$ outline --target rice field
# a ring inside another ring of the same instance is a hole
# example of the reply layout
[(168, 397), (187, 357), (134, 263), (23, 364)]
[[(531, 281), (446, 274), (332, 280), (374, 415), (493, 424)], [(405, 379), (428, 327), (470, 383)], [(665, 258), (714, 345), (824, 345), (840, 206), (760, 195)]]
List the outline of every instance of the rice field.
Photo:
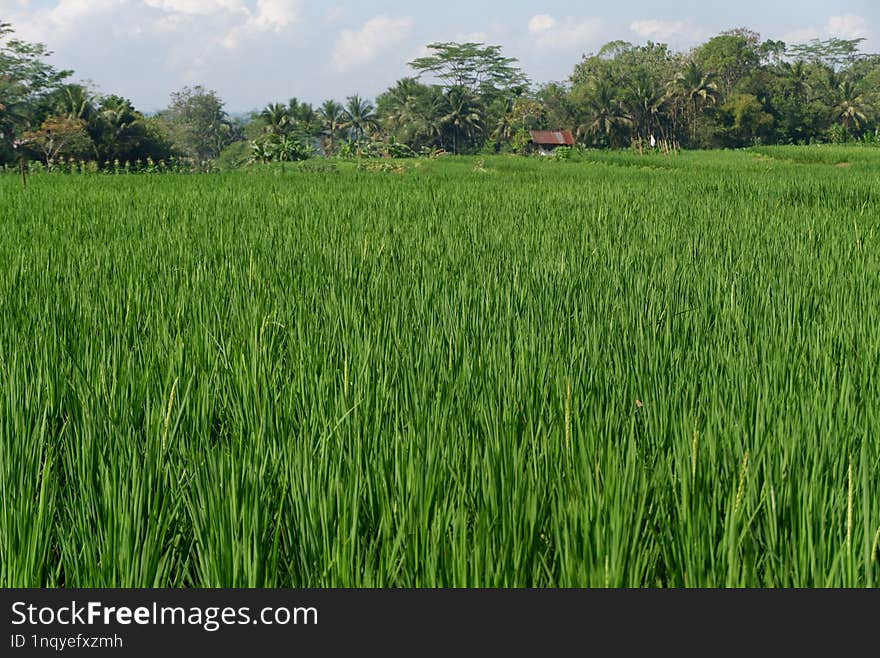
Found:
[(880, 149), (767, 148), (753, 151), (672, 155), (594, 154), (569, 162), (498, 157), (442, 159), (367, 165), (317, 162), (208, 175), (36, 175), (23, 191), (18, 176), (0, 174), (0, 587), (873, 587), (880, 581)]

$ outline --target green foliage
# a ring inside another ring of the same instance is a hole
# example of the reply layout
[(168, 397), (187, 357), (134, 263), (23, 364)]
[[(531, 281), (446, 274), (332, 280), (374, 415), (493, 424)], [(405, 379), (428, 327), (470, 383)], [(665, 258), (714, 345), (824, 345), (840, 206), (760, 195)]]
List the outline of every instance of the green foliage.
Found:
[(528, 86), (528, 79), (517, 65), (517, 59), (503, 56), (501, 46), (476, 43), (437, 42), (429, 44), (427, 48), (432, 54), (412, 60), (408, 65), (415, 70), (419, 76), (430, 75), (440, 80), (446, 88), (464, 88), (475, 94), (497, 95), (518, 88), (522, 88)]
[(95, 144), (99, 162), (104, 163), (116, 160), (136, 160), (140, 159), (169, 160), (174, 152), (169, 133), (171, 132), (166, 121), (149, 118), (137, 111), (129, 100), (115, 95), (102, 97), (89, 122), (89, 131)]
[(760, 38), (758, 34), (746, 29), (738, 29), (725, 32), (711, 39), (696, 49), (694, 58), (702, 68), (711, 71), (718, 80), (725, 97), (730, 96), (737, 85), (758, 67), (761, 61)]
[(349, 163), (314, 161), (204, 176), (34, 176), (25, 191), (15, 174), (0, 175), (0, 505), (0, 586), (133, 587), (656, 587), (876, 587), (880, 573), (875, 540), (879, 524), (880, 326), (867, 310), (880, 303), (880, 152), (862, 147), (790, 147), (668, 156), (617, 151), (580, 151), (576, 162), (500, 157)]
[(223, 102), (214, 91), (197, 86), (192, 88), (186, 87), (171, 95), (171, 106), (160, 115), (167, 123), (172, 142), (178, 151), (195, 162), (202, 163), (217, 157), (224, 148), (237, 139), (234, 125), (225, 111)]
[(72, 158), (80, 159), (89, 156), (95, 147), (86, 130), (86, 124), (85, 120), (56, 116), (48, 116), (38, 128), (23, 133), (17, 143), (23, 151), (32, 153), (43, 159), (46, 165), (50, 166), (57, 161)]
[(237, 141), (224, 148), (216, 160), (216, 165), (219, 170), (223, 171), (237, 169), (245, 166), (252, 161), (253, 151), (252, 143), (245, 141)]
[(33, 44), (14, 38), (14, 30), (10, 24), (0, 20), (0, 165), (14, 159), (13, 143), (19, 134), (33, 128), (38, 127), (44, 117), (38, 116), (39, 104), (45, 97), (58, 87), (71, 75), (71, 71), (57, 69), (46, 61), (52, 53), (42, 44)]
[(813, 62), (819, 65), (835, 69), (854, 64), (859, 58), (859, 47), (865, 38), (847, 39), (833, 37), (825, 40), (814, 39), (808, 43), (791, 46), (788, 51), (791, 57), (797, 60)]
[[(315, 138), (321, 135), (322, 125), (320, 111), (315, 111), (311, 104), (299, 102), (296, 98), (292, 98), (287, 104), (277, 103), (268, 104), (251, 122), (251, 127), (247, 128), (251, 133), (255, 128), (257, 133), (267, 133), (282, 136), (290, 136), (303, 140)], [(256, 138), (257, 134), (251, 137)]]
[(378, 126), (374, 105), (356, 94), (348, 98), (344, 110), (344, 117), (342, 127), (348, 134), (350, 138), (355, 141), (364, 139), (373, 133)]
[(250, 143), (251, 162), (267, 163), (274, 162), (292, 162), (304, 160), (314, 155), (314, 149), (300, 141), (288, 135), (273, 133), (267, 133)]
[(720, 109), (723, 124), (728, 138), (733, 146), (749, 145), (768, 136), (774, 124), (774, 117), (767, 112), (757, 97), (751, 94), (735, 94)]
[[(71, 72), (57, 70), (45, 62), (49, 52), (41, 45), (13, 40), (10, 25), (0, 23), (0, 165), (11, 163), (24, 153), (15, 149), (18, 136), (59, 118), (84, 121), (94, 157), (101, 167), (119, 161), (184, 159), (187, 167), (209, 170), (225, 148), (239, 140), (257, 144), (256, 159), (271, 160), (277, 156), (261, 152), (261, 144), (277, 150), (274, 140), (264, 140), (265, 133), (301, 143), (325, 156), (362, 157), (407, 157), (416, 153), (492, 154), (528, 152), (521, 134), (529, 130), (572, 130), (586, 147), (644, 150), (652, 144), (669, 154), (684, 145), (693, 149), (745, 146), (757, 143), (802, 144), (829, 141), (857, 141), (874, 134), (880, 125), (880, 57), (860, 52), (864, 40), (834, 38), (797, 45), (766, 39), (746, 28), (725, 31), (685, 53), (674, 52), (666, 43), (613, 41), (582, 58), (567, 81), (547, 83), (533, 90), (515, 58), (505, 56), (500, 46), (477, 43), (436, 42), (428, 45), (429, 53), (410, 62), (415, 77), (402, 78), (374, 101), (352, 94), (342, 103), (329, 99), (317, 108), (296, 98), (273, 103), (245, 118), (230, 119), (216, 93), (199, 86), (173, 93), (171, 106), (156, 117), (144, 117), (127, 99), (96, 94), (83, 85), (65, 83)], [(87, 149), (79, 149), (74, 155), (81, 158)]]
[(532, 147), (532, 140), (530, 132), (527, 130), (522, 129), (517, 131), (511, 143), (511, 150), (515, 153), (526, 153)]
[(568, 161), (572, 159), (573, 149), (567, 146), (560, 146), (555, 149), (554, 154), (554, 158), (558, 161)]

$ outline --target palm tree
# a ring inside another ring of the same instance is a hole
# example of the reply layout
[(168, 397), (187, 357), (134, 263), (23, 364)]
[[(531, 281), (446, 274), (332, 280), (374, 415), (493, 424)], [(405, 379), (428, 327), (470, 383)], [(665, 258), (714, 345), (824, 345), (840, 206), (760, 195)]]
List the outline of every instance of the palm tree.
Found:
[(626, 91), (628, 110), (640, 138), (654, 134), (655, 127), (662, 131), (661, 115), (668, 97), (665, 91), (655, 78), (643, 69), (633, 76)]
[(293, 130), (303, 136), (313, 137), (320, 131), (319, 122), (319, 116), (311, 104), (305, 102), (301, 102), (295, 97), (290, 99), (288, 103), (289, 113), (289, 121)]
[(265, 132), (272, 134), (279, 135), (286, 134), (289, 130), (291, 126), (291, 114), (288, 106), (280, 103), (271, 103), (264, 108), (260, 115), (265, 124)]
[(515, 136), (519, 128), (519, 124), (510, 110), (500, 115), (496, 126), (491, 135), (492, 138), (499, 142), (511, 142)]
[(860, 132), (868, 121), (868, 105), (865, 98), (860, 94), (850, 79), (844, 79), (838, 86), (837, 95), (838, 101), (834, 108), (834, 119), (842, 125), (847, 132), (854, 131), (856, 134)]
[(823, 66), (819, 77), (820, 83), (819, 95), (830, 105), (834, 106), (838, 101), (841, 89), (840, 88), (845, 80), (844, 76), (839, 73), (829, 66)]
[(124, 98), (110, 95), (102, 99), (101, 104), (98, 110), (99, 122), (103, 133), (102, 138), (96, 140), (96, 148), (99, 160), (107, 161), (119, 158), (123, 160), (130, 145), (129, 134), (132, 128), (140, 118), (130, 101)]
[(808, 72), (806, 64), (803, 60), (798, 60), (787, 66), (788, 79), (790, 83), (792, 91), (796, 97), (809, 100), (809, 96), (811, 92), (810, 85), (808, 79)]
[(691, 105), (692, 115), (692, 142), (696, 143), (697, 120), (700, 108), (707, 103), (716, 104), (720, 93), (713, 73), (705, 72), (695, 61), (690, 61), (683, 70), (677, 75), (675, 83), (684, 94)]
[(440, 117), (440, 124), (451, 129), (453, 140), (453, 153), (458, 153), (459, 145), (459, 138), (471, 139), (483, 130), (483, 124), (480, 105), (475, 95), (467, 89), (462, 87), (451, 87), (444, 96), (445, 113)]
[(432, 146), (442, 146), (443, 126), (443, 118), (446, 114), (447, 105), (445, 96), (439, 88), (431, 87), (411, 103), (410, 113), (411, 127), (417, 139)]
[(86, 87), (76, 84), (67, 84), (58, 90), (57, 111), (59, 115), (71, 119), (78, 120), (89, 121), (93, 118), (95, 113), (94, 96), (90, 93)]
[(345, 108), (345, 121), (344, 126), (351, 134), (354, 140), (358, 141), (362, 139), (372, 131), (378, 127), (378, 124), (373, 104), (356, 94), (348, 98)]
[(398, 130), (411, 124), (416, 112), (416, 107), (424, 88), (415, 78), (403, 78), (397, 82), (395, 86), (388, 90), (384, 96), (384, 100), (382, 104), (385, 127), (392, 131)]
[(425, 85), (412, 78), (404, 78), (384, 95), (381, 105), (384, 126), (386, 130), (412, 147), (440, 144), (443, 130), (442, 119), (447, 113), (446, 102), (442, 91), (438, 88)]
[(338, 139), (341, 137), (345, 122), (345, 111), (341, 104), (333, 100), (327, 100), (321, 106), (317, 112), (321, 125), (322, 131), (326, 138), (327, 142), (327, 152), (333, 152)]
[(618, 91), (605, 77), (594, 81), (587, 91), (586, 104), (586, 120), (578, 127), (577, 132), (581, 135), (590, 134), (603, 135), (607, 140), (609, 145), (614, 147), (616, 143), (616, 136), (622, 128), (633, 126), (632, 117), (627, 113), (618, 97)]

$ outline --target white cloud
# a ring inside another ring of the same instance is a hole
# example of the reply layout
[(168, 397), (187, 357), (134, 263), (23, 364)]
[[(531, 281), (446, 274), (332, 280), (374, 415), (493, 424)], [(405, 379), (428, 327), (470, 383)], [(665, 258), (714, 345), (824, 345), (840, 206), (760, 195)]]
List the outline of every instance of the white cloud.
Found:
[(487, 31), (475, 31), (468, 33), (459, 33), (456, 37), (456, 41), (462, 43), (486, 43), (489, 39)]
[(330, 24), (339, 22), (345, 19), (347, 13), (344, 7), (337, 5), (327, 9), (324, 15), (324, 22)]
[(786, 44), (792, 44), (805, 43), (814, 39), (818, 39), (824, 37), (822, 30), (816, 27), (807, 27), (792, 30), (783, 34), (782, 39)]
[(51, 49), (56, 42), (63, 42), (80, 35), (85, 25), (91, 24), (105, 18), (115, 10), (124, 6), (128, 0), (60, 0), (52, 7), (28, 10), (29, 4), (15, 3), (28, 12), (24, 20), (13, 14), (11, 18), (18, 37), (31, 41), (48, 42)]
[(0, 0), (0, 11), (4, 14), (16, 10), (27, 9), (30, 4), (30, 0)]
[(230, 29), (221, 41), (224, 46), (231, 49), (237, 47), (243, 39), (268, 32), (281, 33), (299, 19), (300, 11), (300, 0), (257, 0), (256, 12), (246, 9), (247, 17), (244, 23), (236, 25)]
[(228, 12), (244, 12), (246, 9), (242, 0), (142, 0), (147, 6), (167, 12), (192, 15), (210, 15)]
[(534, 47), (543, 50), (565, 50), (577, 48), (585, 48), (592, 44), (602, 35), (603, 25), (601, 19), (592, 17), (581, 18), (567, 17), (560, 20), (548, 14), (534, 15), (529, 21), (528, 28)]
[(106, 13), (109, 10), (125, 4), (125, 0), (60, 0), (58, 4), (49, 12), (49, 19), (61, 26), (98, 14)]
[(531, 18), (528, 25), (529, 32), (533, 34), (541, 34), (553, 29), (557, 23), (556, 19), (552, 16), (548, 14), (543, 14), (539, 15), (536, 15)]
[(151, 25), (153, 31), (160, 34), (173, 33), (191, 23), (193, 19), (191, 15), (176, 13), (162, 16), (153, 22)]
[(336, 42), (333, 58), (333, 67), (339, 72), (347, 72), (372, 60), (381, 52), (399, 43), (407, 37), (413, 28), (413, 19), (409, 17), (392, 17), (380, 15), (370, 19), (359, 29), (346, 29), (342, 30)]
[(664, 42), (697, 41), (707, 36), (707, 31), (688, 20), (667, 21), (655, 19), (636, 20), (630, 24), (630, 30), (642, 38), (658, 42)]
[(827, 23), (822, 27), (811, 26), (792, 30), (783, 35), (783, 39), (786, 43), (793, 44), (805, 43), (814, 39), (826, 39), (830, 37), (849, 39), (868, 38), (871, 34), (867, 20), (860, 16), (852, 14), (830, 16)]
[(298, 0), (257, 0), (257, 13), (248, 20), (257, 31), (271, 31), (280, 32), (298, 20), (300, 9)]
[(843, 15), (830, 17), (829, 21), (826, 28), (828, 33), (832, 36), (845, 39), (867, 38), (869, 34), (868, 24), (865, 18), (852, 14), (847, 14)]

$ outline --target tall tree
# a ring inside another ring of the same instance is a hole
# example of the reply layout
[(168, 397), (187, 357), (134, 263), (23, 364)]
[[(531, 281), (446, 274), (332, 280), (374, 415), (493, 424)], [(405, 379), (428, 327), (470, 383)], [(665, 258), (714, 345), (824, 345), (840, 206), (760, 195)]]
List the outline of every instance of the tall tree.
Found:
[(38, 112), (39, 102), (64, 82), (73, 73), (68, 70), (59, 70), (46, 61), (52, 54), (43, 44), (27, 42), (14, 38), (14, 30), (10, 24), (0, 20), (0, 163), (13, 157), (12, 146), (16, 135), (39, 123)]
[(289, 106), (279, 103), (271, 103), (264, 108), (260, 114), (260, 117), (264, 123), (264, 130), (268, 133), (278, 135), (287, 134), (292, 126), (292, 119)]
[(849, 78), (844, 78), (839, 84), (837, 92), (837, 102), (833, 111), (834, 120), (840, 124), (850, 135), (858, 136), (862, 131), (868, 122), (868, 114), (870, 110), (870, 106), (865, 97), (859, 93), (855, 84)]
[(377, 111), (385, 131), (388, 136), (411, 147), (415, 150), (427, 147), (442, 147), (443, 119), (446, 113), (446, 100), (441, 87), (425, 85), (414, 78), (403, 78), (377, 99)]
[(861, 56), (859, 52), (860, 44), (864, 42), (865, 38), (847, 39), (833, 37), (825, 40), (815, 39), (804, 44), (797, 44), (790, 47), (787, 53), (791, 58), (821, 64), (835, 70), (839, 70), (857, 61)]
[(535, 95), (535, 99), (542, 104), (545, 120), (544, 128), (555, 129), (573, 129), (575, 124), (575, 111), (569, 90), (565, 84), (558, 82), (551, 82), (539, 87)]
[(719, 95), (715, 77), (712, 73), (707, 72), (695, 61), (691, 60), (686, 64), (684, 69), (676, 76), (675, 84), (679, 91), (683, 93), (690, 105), (692, 118), (692, 145), (696, 145), (697, 137), (697, 122), (701, 108), (708, 103), (716, 103)]
[(441, 119), (441, 124), (449, 130), (452, 139), (453, 153), (459, 153), (467, 141), (472, 141), (483, 131), (483, 124), (480, 105), (477, 96), (465, 87), (453, 87), (445, 93), (445, 111)]
[(325, 139), (325, 145), (324, 150), (328, 153), (334, 153), (337, 145), (343, 134), (345, 123), (345, 109), (341, 104), (333, 100), (327, 100), (320, 107), (317, 112), (321, 126), (322, 133)]
[(578, 133), (583, 136), (592, 135), (598, 136), (606, 141), (607, 145), (614, 147), (618, 145), (621, 131), (632, 126), (632, 118), (625, 110), (619, 96), (619, 90), (607, 79), (597, 79), (583, 92), (582, 101), (585, 108), (584, 120), (578, 128)]
[(293, 132), (302, 138), (318, 137), (321, 131), (320, 120), (318, 113), (311, 104), (304, 102), (300, 102), (296, 97), (289, 99), (288, 106), (288, 110)]
[(378, 124), (373, 104), (357, 95), (348, 97), (345, 107), (345, 127), (350, 133), (355, 142), (364, 138), (376, 128)]
[(59, 158), (68, 156), (80, 158), (87, 155), (93, 146), (86, 130), (85, 120), (59, 116), (50, 116), (43, 121), (38, 129), (24, 132), (21, 136), (20, 144), (40, 154), (47, 166), (57, 162)]
[(667, 100), (667, 93), (663, 86), (662, 81), (652, 76), (648, 69), (638, 69), (629, 80), (624, 90), (624, 103), (632, 120), (632, 125), (637, 135), (641, 139), (657, 134), (666, 137), (662, 119)]
[(501, 46), (476, 43), (436, 42), (426, 46), (432, 54), (412, 60), (409, 64), (417, 72), (419, 77), (432, 74), (448, 88), (458, 87), (466, 89), (473, 93), (492, 94), (528, 85), (528, 79), (517, 65), (517, 59), (503, 56)]
[(193, 88), (185, 87), (172, 95), (171, 105), (162, 115), (170, 124), (172, 137), (177, 147), (189, 157), (199, 162), (203, 162), (216, 158), (224, 148), (235, 140), (236, 136), (235, 128), (224, 108), (224, 103), (213, 90), (208, 90), (200, 85)]
[(718, 90), (721, 98), (724, 99), (731, 95), (739, 82), (757, 68), (761, 61), (760, 34), (744, 28), (723, 32), (696, 49), (693, 60), (703, 69), (711, 73), (714, 79), (718, 81)]
[(73, 119), (80, 119), (86, 122), (93, 121), (95, 114), (96, 96), (83, 84), (63, 84), (53, 95), (56, 114)]

